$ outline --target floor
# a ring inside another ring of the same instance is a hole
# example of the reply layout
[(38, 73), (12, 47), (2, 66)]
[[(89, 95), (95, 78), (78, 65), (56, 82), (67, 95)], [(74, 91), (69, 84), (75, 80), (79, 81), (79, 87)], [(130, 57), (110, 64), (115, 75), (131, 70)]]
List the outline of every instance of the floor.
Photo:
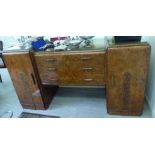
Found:
[[(26, 110), (22, 108), (20, 104), (9, 75), (7, 69), (0, 69), (0, 75), (1, 73), (3, 79), (3, 83), (0, 83), (0, 114), (4, 117), (8, 117), (7, 115), (3, 115), (6, 111), (12, 111), (13, 113), (13, 117), (18, 117), (23, 111), (48, 115), (59, 116), (63, 118), (135, 118), (135, 117), (129, 116), (109, 115), (106, 110), (106, 106), (105, 89), (103, 88), (67, 88), (63, 87), (59, 89), (57, 93), (49, 107), (48, 110)], [(136, 117), (138, 118), (150, 118), (151, 114), (148, 105), (145, 103), (144, 111), (142, 116)]]

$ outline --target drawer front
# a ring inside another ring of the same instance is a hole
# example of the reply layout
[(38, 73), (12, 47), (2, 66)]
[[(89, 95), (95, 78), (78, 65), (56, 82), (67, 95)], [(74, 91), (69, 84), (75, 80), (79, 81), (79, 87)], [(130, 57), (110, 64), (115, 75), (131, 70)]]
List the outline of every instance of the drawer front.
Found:
[(38, 54), (40, 55), (35, 55), (36, 60), (37, 64), (38, 65), (40, 70), (44, 70), (48, 68), (50, 70), (51, 68), (51, 70), (58, 67), (62, 61), (63, 56), (60, 54), (44, 54), (46, 55), (42, 54)]
[(73, 54), (67, 53), (69, 54), (60, 54), (52, 55), (54, 54), (44, 55), (42, 54), (38, 56), (37, 54), (36, 59), (36, 60), (38, 67), (38, 68), (42, 82), (43, 83), (58, 85), (105, 85), (105, 53), (71, 53)]
[(63, 60), (64, 60), (65, 65), (61, 66), (60, 65), (59, 72), (59, 80), (61, 85), (73, 84), (78, 85), (105, 85), (105, 53), (101, 53), (81, 54), (76, 54), (78, 53), (74, 54), (65, 55)]
[[(90, 69), (90, 68), (86, 70), (84, 69), (83, 71), (83, 68), (79, 68), (75, 69), (72, 67), (69, 72), (64, 72), (64, 73), (63, 75), (61, 71), (60, 73), (58, 74), (62, 76), (59, 76), (59, 80), (61, 84), (61, 85), (69, 83), (68, 84), (85, 85), (84, 84), (86, 85), (93, 84), (97, 83), (95, 84), (99, 85), (105, 85), (105, 76), (104, 69), (102, 72), (100, 71), (101, 67), (100, 69), (96, 69), (95, 67)], [(105, 68), (101, 68), (103, 69)]]
[(93, 63), (85, 64), (75, 64), (75, 63), (70, 66), (70, 69), (72, 72), (73, 73), (77, 76), (88, 75), (94, 75), (98, 74), (105, 75), (105, 67), (104, 62), (101, 64), (91, 64)]
[(67, 63), (71, 64), (69, 63), (76, 64), (89, 64), (89, 63), (97, 65), (98, 64), (103, 64), (104, 59), (105, 57), (105, 53), (103, 52), (99, 52), (101, 53), (70, 53), (63, 56), (63, 59), (67, 65)]
[(105, 84), (104, 78), (100, 77), (101, 76), (97, 77), (98, 76), (94, 77), (86, 77), (74, 78), (70, 79), (72, 78), (61, 79), (63, 80), (60, 79), (59, 81), (60, 85), (70, 85), (85, 86), (104, 86)]
[(58, 66), (62, 66), (60, 64), (62, 60), (60, 59), (62, 59), (62, 55), (60, 54), (55, 54), (51, 53), (53, 54), (39, 54), (35, 55), (35, 57), (38, 68), (40, 75), (41, 80), (43, 84), (59, 85), (58, 84)]
[(43, 84), (49, 84), (58, 85), (58, 74), (55, 72), (50, 72), (46, 71), (48, 72), (45, 71), (40, 74), (41, 80)]

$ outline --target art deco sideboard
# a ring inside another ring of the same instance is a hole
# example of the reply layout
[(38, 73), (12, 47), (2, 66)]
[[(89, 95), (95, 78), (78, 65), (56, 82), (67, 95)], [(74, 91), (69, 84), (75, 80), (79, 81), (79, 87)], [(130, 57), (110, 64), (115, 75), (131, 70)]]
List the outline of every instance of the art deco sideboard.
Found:
[(128, 115), (141, 115), (143, 111), (144, 102), (145, 94), (145, 89), (147, 77), (149, 63), (150, 53), (150, 47), (148, 43), (136, 43), (134, 44), (115, 44), (111, 45), (105, 50), (96, 50), (66, 51), (55, 52), (51, 51), (47, 52), (36, 52), (32, 50), (24, 51), (16, 51), (4, 52), (3, 56), (7, 67), (14, 85), (15, 89), (23, 108), (36, 109), (47, 109), (59, 86), (103, 86), (107, 89), (106, 93), (107, 99), (107, 111), (109, 114)]

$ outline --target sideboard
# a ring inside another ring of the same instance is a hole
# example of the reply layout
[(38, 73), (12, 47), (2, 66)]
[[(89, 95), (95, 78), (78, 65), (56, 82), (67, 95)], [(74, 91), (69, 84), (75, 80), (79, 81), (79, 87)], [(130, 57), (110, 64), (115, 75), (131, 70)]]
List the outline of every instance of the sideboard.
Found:
[(104, 86), (106, 89), (107, 107), (107, 111), (109, 114), (120, 115), (133, 115), (137, 116), (142, 114), (143, 110), (145, 95), (145, 90), (150, 56), (151, 46), (147, 43), (132, 43), (128, 44), (114, 44), (110, 45), (106, 50), (99, 49), (95, 49), (74, 51), (61, 51), (37, 52), (33, 50), (15, 51), (4, 52), (3, 55), (4, 59), (12, 80), (17, 94), (19, 98), (21, 104), (23, 108), (34, 109), (47, 109), (53, 98), (59, 86)]

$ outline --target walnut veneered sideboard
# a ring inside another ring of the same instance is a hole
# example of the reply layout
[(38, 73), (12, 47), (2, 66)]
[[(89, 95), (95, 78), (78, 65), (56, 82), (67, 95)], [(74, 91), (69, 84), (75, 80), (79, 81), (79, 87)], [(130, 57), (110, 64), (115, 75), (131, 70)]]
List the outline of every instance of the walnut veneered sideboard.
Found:
[(16, 51), (4, 52), (3, 56), (7, 67), (14, 85), (15, 89), (23, 108), (36, 109), (47, 109), (49, 104), (54, 96), (56, 91), (59, 86), (103, 86), (107, 89), (106, 93), (107, 99), (107, 110), (109, 114), (128, 115), (141, 115), (143, 111), (144, 102), (145, 94), (145, 89), (146, 83), (151, 49), (149, 43), (138, 43), (134, 44), (115, 44), (111, 45), (105, 50), (92, 50), (76, 51), (46, 52), (36, 52), (32, 50), (24, 51)]

